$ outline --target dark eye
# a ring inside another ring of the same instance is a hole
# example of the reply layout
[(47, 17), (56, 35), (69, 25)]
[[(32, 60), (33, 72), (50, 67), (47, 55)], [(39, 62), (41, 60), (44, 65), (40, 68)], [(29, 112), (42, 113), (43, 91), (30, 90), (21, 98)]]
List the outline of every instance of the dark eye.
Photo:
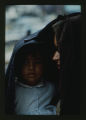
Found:
[(53, 50), (53, 52), (58, 51), (59, 53), (59, 47), (54, 47)]
[(59, 49), (54, 47), (52, 50), (52, 54), (53, 53)]
[(58, 51), (58, 48), (55, 48), (55, 51)]
[(24, 62), (25, 66), (26, 65), (30, 63), (27, 61)]
[(41, 64), (43, 62), (39, 60), (38, 60), (34, 62), (36, 63), (34, 64)]

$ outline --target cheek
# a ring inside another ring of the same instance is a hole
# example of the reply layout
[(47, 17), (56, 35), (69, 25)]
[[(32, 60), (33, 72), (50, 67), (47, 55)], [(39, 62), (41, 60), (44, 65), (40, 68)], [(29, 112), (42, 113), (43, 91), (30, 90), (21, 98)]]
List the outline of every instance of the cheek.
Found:
[(43, 66), (41, 65), (36, 65), (35, 70), (36, 75), (41, 76), (43, 73)]
[(28, 73), (27, 67), (22, 67), (21, 72), (21, 73), (23, 76)]

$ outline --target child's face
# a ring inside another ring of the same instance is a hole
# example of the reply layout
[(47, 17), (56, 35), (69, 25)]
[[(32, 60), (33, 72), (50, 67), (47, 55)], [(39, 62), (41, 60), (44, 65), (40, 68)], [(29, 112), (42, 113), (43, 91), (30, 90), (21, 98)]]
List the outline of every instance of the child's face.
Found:
[(27, 55), (26, 59), (25, 60), (24, 65), (23, 65), (21, 73), (23, 78), (24, 82), (29, 85), (36, 85), (39, 81), (39, 80), (43, 73), (43, 65), (41, 57), (39, 53), (34, 54), (36, 55), (31, 54)]

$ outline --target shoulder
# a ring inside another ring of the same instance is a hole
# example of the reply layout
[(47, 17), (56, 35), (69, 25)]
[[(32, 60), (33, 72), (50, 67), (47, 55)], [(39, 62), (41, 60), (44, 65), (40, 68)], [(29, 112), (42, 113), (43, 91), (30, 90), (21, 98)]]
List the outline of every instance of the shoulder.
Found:
[(47, 81), (46, 82), (46, 87), (49, 89), (54, 90), (55, 88), (55, 86), (53, 82)]

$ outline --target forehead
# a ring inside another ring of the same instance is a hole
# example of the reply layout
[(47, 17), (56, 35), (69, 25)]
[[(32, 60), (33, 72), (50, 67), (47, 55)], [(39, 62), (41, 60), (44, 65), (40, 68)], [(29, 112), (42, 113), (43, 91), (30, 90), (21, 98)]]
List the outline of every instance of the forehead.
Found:
[(40, 59), (42, 55), (41, 54), (39, 51), (33, 51), (35, 52), (31, 52), (27, 54), (26, 58), (29, 59), (34, 59), (32, 58), (36, 59)]

